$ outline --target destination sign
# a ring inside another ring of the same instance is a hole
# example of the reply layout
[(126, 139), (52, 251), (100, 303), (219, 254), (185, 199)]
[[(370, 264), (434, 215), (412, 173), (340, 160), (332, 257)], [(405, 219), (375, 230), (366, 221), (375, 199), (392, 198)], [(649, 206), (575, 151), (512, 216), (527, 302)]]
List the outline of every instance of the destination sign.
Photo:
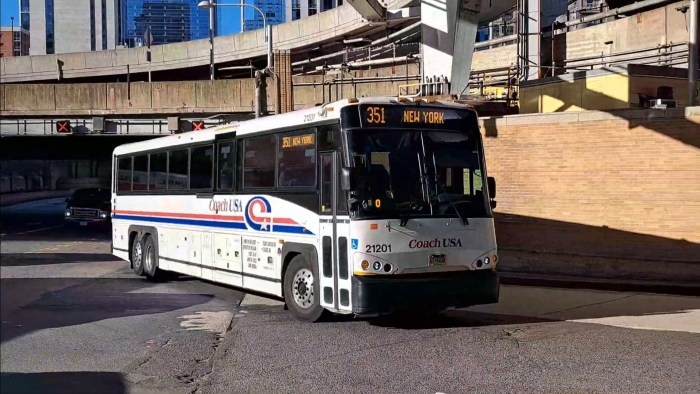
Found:
[(301, 146), (314, 145), (314, 136), (313, 132), (308, 134), (305, 134), (292, 136), (288, 136), (282, 137), (282, 148), (285, 149), (299, 147)]
[(417, 127), (440, 128), (453, 128), (449, 126), (456, 126), (455, 122), (461, 123), (470, 116), (470, 111), (447, 108), (429, 107), (382, 105), (365, 105), (360, 107), (360, 120), (363, 127)]

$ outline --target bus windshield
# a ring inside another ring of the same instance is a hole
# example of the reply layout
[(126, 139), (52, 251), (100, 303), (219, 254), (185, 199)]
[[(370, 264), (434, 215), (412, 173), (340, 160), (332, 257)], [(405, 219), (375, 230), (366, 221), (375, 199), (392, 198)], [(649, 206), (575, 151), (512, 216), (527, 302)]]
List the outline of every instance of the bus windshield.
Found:
[(348, 131), (348, 138), (351, 166), (357, 168), (358, 180), (357, 188), (350, 193), (352, 207), (358, 218), (402, 218), (435, 216), (448, 217), (489, 217), (489, 212), (483, 186), (483, 167), (478, 137), (467, 132), (418, 129), (356, 129)]

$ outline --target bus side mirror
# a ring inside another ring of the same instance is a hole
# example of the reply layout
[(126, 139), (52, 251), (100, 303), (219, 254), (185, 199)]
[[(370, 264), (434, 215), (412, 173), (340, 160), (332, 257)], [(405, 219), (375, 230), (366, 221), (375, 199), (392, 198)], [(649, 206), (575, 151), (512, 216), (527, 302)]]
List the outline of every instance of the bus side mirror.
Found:
[(347, 191), (354, 190), (357, 184), (357, 172), (356, 168), (350, 167), (343, 167), (341, 173), (341, 190)]
[(496, 182), (494, 177), (487, 177), (487, 181), (489, 192), (489, 197), (492, 199), (496, 197)]
[(65, 201), (66, 204), (69, 204), (70, 202), (70, 198), (66, 198)]

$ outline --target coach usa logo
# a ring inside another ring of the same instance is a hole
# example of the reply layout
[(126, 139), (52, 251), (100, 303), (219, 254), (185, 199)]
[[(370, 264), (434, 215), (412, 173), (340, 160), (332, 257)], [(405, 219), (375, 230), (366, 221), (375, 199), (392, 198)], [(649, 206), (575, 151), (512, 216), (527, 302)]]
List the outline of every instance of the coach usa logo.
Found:
[(259, 231), (271, 231), (272, 227), (271, 206), (268, 200), (262, 197), (255, 197), (248, 201), (244, 213), (246, 222), (249, 228)]

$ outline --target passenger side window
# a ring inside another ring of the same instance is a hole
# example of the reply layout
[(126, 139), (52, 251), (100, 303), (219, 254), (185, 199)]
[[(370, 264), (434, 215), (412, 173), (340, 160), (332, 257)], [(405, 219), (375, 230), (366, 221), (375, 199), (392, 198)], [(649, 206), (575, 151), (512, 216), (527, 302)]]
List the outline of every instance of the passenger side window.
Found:
[(134, 157), (133, 167), (132, 190), (136, 191), (140, 191), (147, 190), (148, 182), (148, 155), (143, 155)]
[(234, 154), (232, 141), (225, 142), (218, 143), (217, 154), (217, 190), (222, 191), (231, 191), (233, 186), (234, 162), (235, 157)]
[(276, 139), (274, 135), (250, 138), (243, 140), (243, 150), (244, 154), (243, 165), (243, 184), (244, 188), (272, 188), (275, 184), (275, 170), (276, 160), (275, 156), (276, 150)]
[(281, 136), (278, 154), (279, 163), (278, 187), (312, 187), (316, 185), (316, 150), (315, 131), (312, 129), (301, 133), (297, 132), (283, 135)]
[(162, 152), (158, 153), (150, 154), (149, 173), (149, 190), (165, 190), (167, 183), (167, 152)]
[(118, 158), (117, 191), (131, 191), (132, 173), (132, 159), (133, 158), (129, 157)]
[(213, 145), (191, 148), (190, 163), (190, 189), (212, 189), (213, 151)]
[(188, 186), (188, 168), (189, 160), (188, 149), (169, 151), (168, 168), (168, 190), (187, 190)]

